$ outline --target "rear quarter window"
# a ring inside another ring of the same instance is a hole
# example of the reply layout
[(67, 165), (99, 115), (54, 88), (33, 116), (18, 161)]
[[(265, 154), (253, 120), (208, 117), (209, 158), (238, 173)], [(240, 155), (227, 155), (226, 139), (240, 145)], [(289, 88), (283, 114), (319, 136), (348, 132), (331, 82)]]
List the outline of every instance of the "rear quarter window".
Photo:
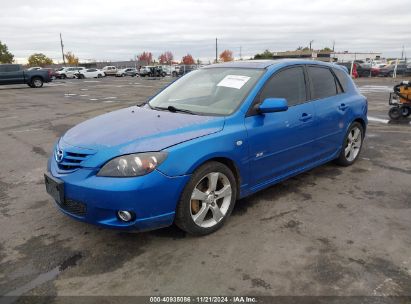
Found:
[(333, 70), (341, 86), (343, 91), (346, 92), (348, 88), (348, 74), (342, 70), (333, 68)]

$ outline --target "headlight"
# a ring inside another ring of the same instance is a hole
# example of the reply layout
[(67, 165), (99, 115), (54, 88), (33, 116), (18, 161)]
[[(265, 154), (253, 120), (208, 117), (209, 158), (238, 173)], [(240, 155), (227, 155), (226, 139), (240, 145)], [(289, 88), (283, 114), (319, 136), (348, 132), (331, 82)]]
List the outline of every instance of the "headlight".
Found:
[(99, 176), (114, 177), (132, 177), (145, 175), (151, 172), (165, 160), (167, 153), (165, 152), (146, 152), (148, 153), (143, 153), (124, 155), (113, 159), (107, 162), (100, 170), (97, 175)]

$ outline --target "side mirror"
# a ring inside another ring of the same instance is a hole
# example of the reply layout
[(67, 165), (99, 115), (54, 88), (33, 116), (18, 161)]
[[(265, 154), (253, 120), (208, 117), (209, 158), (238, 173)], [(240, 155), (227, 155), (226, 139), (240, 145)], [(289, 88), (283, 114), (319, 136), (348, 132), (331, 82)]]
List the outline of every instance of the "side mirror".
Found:
[(261, 113), (265, 113), (278, 112), (287, 111), (288, 107), (287, 100), (284, 98), (266, 98), (258, 107), (258, 111)]

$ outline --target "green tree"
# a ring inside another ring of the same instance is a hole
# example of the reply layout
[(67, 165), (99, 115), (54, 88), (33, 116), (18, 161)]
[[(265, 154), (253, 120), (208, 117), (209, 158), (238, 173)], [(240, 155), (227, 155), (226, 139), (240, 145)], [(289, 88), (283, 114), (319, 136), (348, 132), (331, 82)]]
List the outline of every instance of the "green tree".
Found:
[(0, 40), (0, 63), (12, 63), (14, 59), (14, 55), (8, 51), (8, 48), (6, 44), (3, 44)]
[(30, 55), (28, 59), (28, 62), (29, 66), (38, 66), (42, 67), (53, 64), (53, 63), (52, 59), (46, 56), (45, 54), (41, 53), (35, 53), (31, 55)]
[(326, 48), (321, 49), (321, 51), (326, 52), (332, 52), (332, 49), (328, 47), (324, 47)]
[(260, 54), (256, 54), (254, 57), (254, 59), (272, 59), (274, 55), (273, 54), (273, 53), (268, 50), (265, 50), (264, 52)]

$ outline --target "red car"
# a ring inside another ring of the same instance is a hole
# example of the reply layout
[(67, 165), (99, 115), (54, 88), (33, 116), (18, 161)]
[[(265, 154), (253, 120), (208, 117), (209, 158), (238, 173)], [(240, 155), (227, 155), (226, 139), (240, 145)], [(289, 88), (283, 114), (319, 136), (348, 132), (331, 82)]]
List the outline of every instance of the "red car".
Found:
[(47, 70), (49, 74), (49, 76), (52, 80), (56, 79), (58, 75), (54, 69), (50, 68), (43, 68), (43, 70)]

